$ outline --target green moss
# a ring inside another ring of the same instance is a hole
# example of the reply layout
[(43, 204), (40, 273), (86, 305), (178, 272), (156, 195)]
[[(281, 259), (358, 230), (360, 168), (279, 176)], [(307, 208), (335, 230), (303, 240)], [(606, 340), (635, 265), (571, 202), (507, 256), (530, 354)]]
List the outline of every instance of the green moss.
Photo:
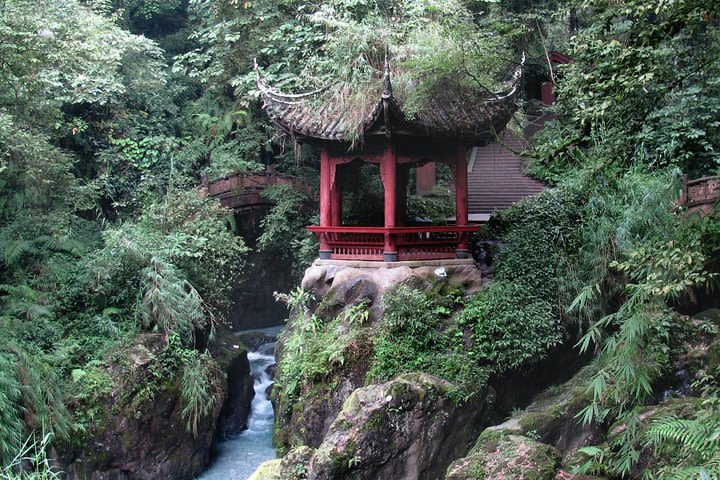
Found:
[(343, 405), (343, 411), (350, 413), (354, 413), (359, 411), (360, 405), (359, 400), (359, 396), (356, 389), (350, 395), (345, 401)]
[(478, 438), (477, 442), (471, 451), (471, 454), (477, 454), (483, 452), (488, 453), (496, 450), (500, 444), (509, 433), (505, 430), (485, 429)]
[(385, 422), (387, 418), (384, 412), (380, 411), (376, 411), (371, 414), (362, 426), (362, 430), (374, 430)]
[(280, 475), (281, 459), (275, 459), (263, 463), (258, 468), (250, 477), (248, 480), (281, 480)]
[[(343, 418), (339, 419), (336, 419), (333, 423), (333, 427), (339, 430), (347, 430), (353, 427), (353, 424), (347, 420)], [(367, 423), (362, 427), (365, 428), (372, 428)]]

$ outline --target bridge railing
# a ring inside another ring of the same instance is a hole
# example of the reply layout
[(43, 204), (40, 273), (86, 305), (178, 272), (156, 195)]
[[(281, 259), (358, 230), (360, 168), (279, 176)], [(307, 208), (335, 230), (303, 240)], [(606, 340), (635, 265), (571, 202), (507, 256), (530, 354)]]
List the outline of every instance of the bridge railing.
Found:
[(687, 175), (683, 175), (683, 180), (679, 204), (687, 208), (689, 213), (699, 212), (703, 215), (711, 214), (714, 210), (715, 204), (720, 198), (720, 176), (708, 176), (695, 179), (689, 181)]
[(272, 166), (265, 172), (237, 172), (209, 182), (206, 176), (202, 178), (202, 186), (208, 196), (218, 198), (225, 207), (235, 209), (263, 205), (273, 205), (270, 201), (264, 198), (262, 194), (266, 188), (277, 185), (290, 185), (296, 188), (300, 188), (309, 194), (310, 187), (295, 177), (277, 173)]

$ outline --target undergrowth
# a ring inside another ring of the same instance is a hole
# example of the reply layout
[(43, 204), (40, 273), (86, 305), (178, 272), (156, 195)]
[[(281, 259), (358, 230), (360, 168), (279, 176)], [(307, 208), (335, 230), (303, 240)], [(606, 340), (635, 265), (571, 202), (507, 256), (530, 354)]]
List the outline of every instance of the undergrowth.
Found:
[(301, 289), (297, 289), (289, 294), (276, 294), (276, 298), (287, 303), (291, 310), (291, 315), (287, 329), (288, 335), (283, 337), (283, 355), (277, 371), (276, 383), (280, 387), (285, 406), (289, 409), (299, 400), (303, 390), (315, 383), (329, 378), (330, 374), (338, 370), (345, 364), (346, 356), (351, 353), (352, 343), (360, 335), (363, 325), (368, 320), (367, 305), (363, 302), (348, 308), (341, 314), (327, 321), (310, 312), (308, 306), (312, 298), (310, 293)]

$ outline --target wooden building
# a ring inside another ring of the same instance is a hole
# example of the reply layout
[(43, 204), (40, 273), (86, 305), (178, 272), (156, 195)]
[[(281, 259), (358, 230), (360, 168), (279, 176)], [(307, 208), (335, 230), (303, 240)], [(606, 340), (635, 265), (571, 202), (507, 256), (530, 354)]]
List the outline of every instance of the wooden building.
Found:
[[(471, 147), (490, 143), (505, 127), (516, 108), (515, 100), (520, 87), (522, 63), (516, 70), (503, 92), (467, 92), (458, 97), (449, 92), (442, 98), (435, 98), (425, 107), (411, 116), (404, 113), (404, 105), (393, 93), (391, 67), (386, 63), (381, 84), (376, 97), (368, 99), (367, 106), (359, 116), (326, 90), (303, 94), (286, 94), (267, 83), (256, 67), (258, 87), (262, 95), (265, 110), (276, 127), (300, 143), (308, 143), (318, 150), (320, 158), (320, 225), (307, 227), (319, 237), (321, 259), (402, 261), (465, 258), (469, 257), (468, 238), (478, 227), (468, 223), (468, 152)], [(455, 224), (442, 226), (411, 225), (405, 214), (410, 169), (434, 162), (443, 162), (452, 169), (456, 209)], [(384, 207), (384, 224), (380, 226), (347, 226), (342, 223), (342, 199), (345, 180), (356, 174), (358, 166), (364, 163), (378, 164), (383, 189)]]

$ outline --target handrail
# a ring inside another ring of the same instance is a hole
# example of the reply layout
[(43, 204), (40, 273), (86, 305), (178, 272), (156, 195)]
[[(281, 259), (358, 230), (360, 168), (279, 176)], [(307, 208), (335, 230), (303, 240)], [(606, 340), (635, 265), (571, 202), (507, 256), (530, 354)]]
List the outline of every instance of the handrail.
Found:
[(705, 176), (696, 179), (688, 180), (687, 183), (688, 186), (692, 186), (703, 183), (715, 180), (720, 180), (720, 176)]
[(418, 233), (440, 233), (444, 232), (453, 233), (468, 233), (477, 231), (479, 226), (475, 224), (464, 226), (451, 225), (411, 226), (393, 227), (371, 226), (319, 226), (315, 225), (307, 227), (307, 230), (314, 233), (368, 233), (383, 234), (386, 232), (393, 234)]

